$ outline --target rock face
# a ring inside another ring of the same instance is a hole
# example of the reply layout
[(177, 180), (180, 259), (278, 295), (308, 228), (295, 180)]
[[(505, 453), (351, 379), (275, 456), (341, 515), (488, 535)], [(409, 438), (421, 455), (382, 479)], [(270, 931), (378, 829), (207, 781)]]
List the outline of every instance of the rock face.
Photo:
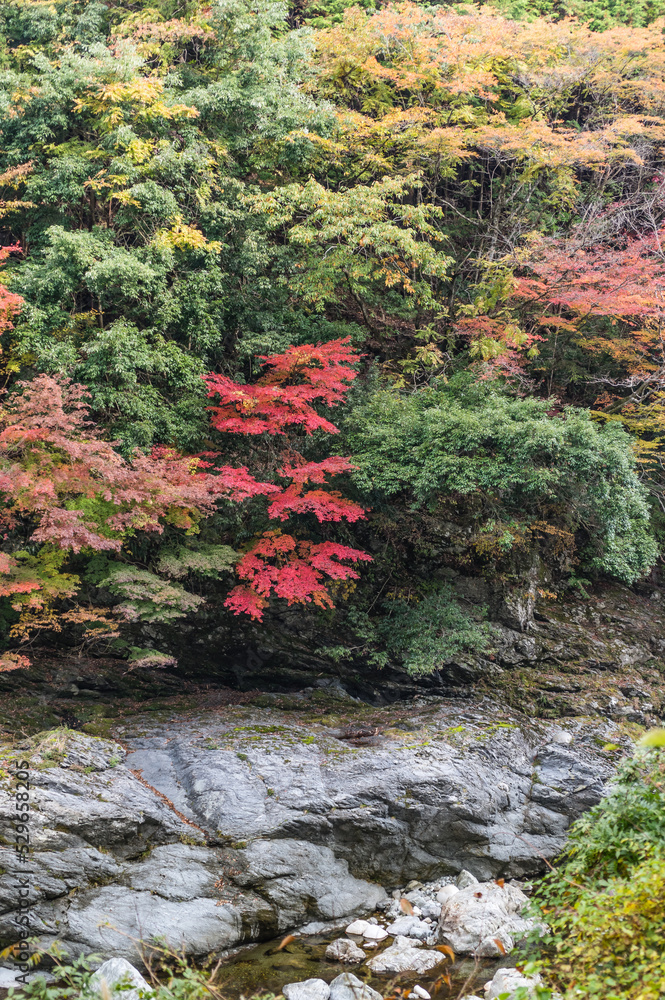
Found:
[(473, 954), (479, 957), (497, 957), (512, 951), (516, 942), (534, 926), (534, 921), (522, 916), (529, 899), (516, 887), (490, 882), (468, 886), (454, 895), (442, 909), (438, 926), (438, 934), (441, 941), (449, 945), (456, 954)]
[(552, 741), (561, 728), (535, 725), (505, 715), (491, 705), (478, 707), (446, 703), (413, 709), (406, 733), (392, 729), (393, 709), (386, 709), (384, 727), (370, 745), (348, 745), (332, 727), (302, 724), (295, 714), (239, 708), (200, 717), (183, 728), (183, 723), (165, 724), (130, 742), (129, 767), (142, 770), (143, 778), (169, 797), (179, 810), (211, 836), (227, 841), (288, 838), (329, 847), (338, 858), (346, 859), (353, 874), (389, 885), (402, 885), (412, 877), (427, 881), (443, 872), (469, 868), (479, 879), (530, 874), (542, 868), (542, 854), (549, 859), (561, 849), (569, 823), (599, 799), (613, 766), (599, 750), (596, 739), (602, 723), (578, 734), (570, 747)]
[[(507, 717), (493, 706), (439, 702), (410, 708), (408, 722), (395, 730), (395, 708), (391, 706), (370, 745), (355, 746), (336, 728), (284, 711), (237, 706), (160, 723), (137, 721), (135, 734), (123, 732), (124, 748), (114, 742), (71, 733), (57, 754), (31, 756), (31, 933), (47, 944), (58, 938), (74, 953), (93, 952), (139, 960), (132, 938), (164, 936), (173, 948), (195, 955), (225, 950), (245, 941), (265, 939), (313, 921), (340, 922), (371, 913), (386, 895), (377, 882), (390, 886), (469, 869), (480, 879), (532, 873), (561, 849), (569, 822), (598, 800), (612, 768), (597, 748), (597, 728), (573, 724), (574, 742), (568, 747), (552, 740), (550, 729)], [(13, 850), (0, 851), (0, 944), (17, 940), (17, 862)], [(9, 786), (0, 786), (0, 839), (13, 844), (14, 801)]]
[[(126, 766), (118, 763), (125, 753), (117, 744), (76, 735), (58, 766), (33, 771), (33, 788), (30, 931), (45, 945), (58, 938), (72, 953), (91, 952), (139, 960), (134, 938), (148, 941), (160, 935), (175, 949), (196, 955), (227, 949), (243, 941), (269, 937), (312, 920), (338, 920), (371, 910), (386, 896), (382, 888), (349, 875), (347, 862), (336, 858), (328, 847), (291, 839), (259, 840), (235, 850), (212, 844)], [(2, 849), (3, 874), (0, 878), (0, 938), (8, 942), (16, 940), (17, 877), (23, 874), (13, 850)], [(0, 834), (11, 844), (13, 801), (8, 788), (1, 789)]]

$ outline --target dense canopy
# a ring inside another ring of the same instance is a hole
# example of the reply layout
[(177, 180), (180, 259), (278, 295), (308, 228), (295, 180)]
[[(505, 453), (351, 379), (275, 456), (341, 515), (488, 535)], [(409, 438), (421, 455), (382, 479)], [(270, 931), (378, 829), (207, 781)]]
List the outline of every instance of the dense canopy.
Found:
[(287, 6), (267, 0), (118, 0), (7, 0), (0, 12), (0, 326), (4, 392), (0, 435), (3, 667), (23, 666), (37, 643), (61, 634), (124, 654), (126, 622), (168, 622), (208, 604), (219, 616), (258, 619), (298, 603), (336, 623), (343, 641), (333, 655), (361, 648), (379, 663), (392, 656), (415, 663), (399, 633), (433, 635), (414, 672), (434, 670), (451, 651), (487, 644), (486, 628), (457, 606), (448, 582), (458, 571), (521, 586), (536, 563), (547, 594), (599, 577), (635, 583), (658, 562), (663, 539), (665, 130), (665, 59), (661, 3), (585, 0), (436, 5), (308, 0)]

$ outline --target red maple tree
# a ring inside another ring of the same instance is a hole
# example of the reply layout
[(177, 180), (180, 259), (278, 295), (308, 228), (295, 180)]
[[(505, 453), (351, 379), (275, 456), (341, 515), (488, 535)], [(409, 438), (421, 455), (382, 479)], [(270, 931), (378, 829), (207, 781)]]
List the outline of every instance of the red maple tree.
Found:
[[(138, 533), (161, 534), (167, 524), (187, 532), (215, 511), (220, 500), (238, 503), (258, 495), (266, 498), (268, 520), (284, 522), (294, 515), (311, 514), (320, 522), (356, 521), (366, 515), (362, 507), (328, 487), (328, 478), (354, 468), (346, 458), (334, 455), (319, 462), (307, 462), (289, 441), (278, 477), (283, 484), (259, 481), (244, 467), (219, 466), (217, 452), (187, 457), (164, 445), (125, 460), (90, 420), (86, 388), (63, 378), (42, 375), (22, 384), (0, 410), (0, 528), (7, 551), (0, 552), (0, 597), (8, 597), (20, 617), (11, 634), (23, 641), (40, 629), (60, 628), (60, 617), (80, 624), (88, 620), (103, 621), (99, 609), (76, 609), (57, 616), (53, 606), (76, 596), (80, 579), (62, 568), (70, 553), (104, 551), (119, 554), (128, 538)], [(291, 348), (283, 354), (262, 359), (267, 373), (254, 384), (239, 386), (220, 375), (206, 376), (210, 397), (220, 396), (221, 402), (211, 407), (213, 425), (219, 430), (253, 434), (281, 435), (294, 426), (310, 434), (315, 430), (338, 431), (312, 408), (315, 401), (331, 406), (341, 401), (354, 376), (355, 354), (344, 340), (329, 344)], [(264, 532), (241, 557), (236, 568), (241, 583), (232, 590), (225, 603), (235, 614), (246, 613), (259, 620), (271, 595), (295, 603), (333, 606), (325, 580), (345, 580), (358, 575), (349, 563), (371, 559), (366, 553), (331, 541), (313, 542), (274, 529)], [(11, 651), (0, 658), (0, 671), (28, 665), (27, 658)]]
[[(353, 366), (358, 359), (348, 337), (323, 344), (294, 346), (281, 354), (261, 358), (266, 373), (253, 384), (240, 385), (221, 375), (210, 374), (205, 377), (210, 397), (219, 400), (211, 406), (212, 424), (218, 431), (251, 434), (284, 435), (293, 427), (310, 435), (317, 429), (333, 434), (340, 432), (337, 427), (318, 413), (313, 404), (318, 403), (331, 407), (343, 401), (356, 373)], [(243, 582), (232, 590), (225, 603), (236, 614), (245, 613), (256, 619), (260, 619), (271, 595), (288, 600), (288, 604), (312, 602), (321, 607), (333, 607), (333, 602), (324, 580), (357, 579), (358, 573), (347, 563), (372, 560), (366, 552), (329, 541), (314, 543), (277, 530), (271, 530), (264, 533), (241, 558), (235, 570)], [(364, 509), (338, 492), (325, 489), (327, 478), (354, 469), (348, 459), (340, 456), (329, 457), (320, 462), (306, 462), (291, 442), (287, 463), (278, 471), (279, 478), (292, 480), (288, 486), (275, 488), (267, 510), (268, 518), (283, 522), (296, 514), (311, 513), (321, 522), (357, 521), (365, 516)], [(306, 489), (309, 483), (319, 488)]]

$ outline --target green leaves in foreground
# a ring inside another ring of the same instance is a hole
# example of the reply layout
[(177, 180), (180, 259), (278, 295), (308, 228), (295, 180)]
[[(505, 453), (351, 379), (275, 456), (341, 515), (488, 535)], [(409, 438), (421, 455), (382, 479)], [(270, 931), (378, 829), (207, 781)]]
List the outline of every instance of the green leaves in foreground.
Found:
[(639, 745), (646, 747), (665, 747), (665, 729), (657, 729), (647, 732), (639, 741)]

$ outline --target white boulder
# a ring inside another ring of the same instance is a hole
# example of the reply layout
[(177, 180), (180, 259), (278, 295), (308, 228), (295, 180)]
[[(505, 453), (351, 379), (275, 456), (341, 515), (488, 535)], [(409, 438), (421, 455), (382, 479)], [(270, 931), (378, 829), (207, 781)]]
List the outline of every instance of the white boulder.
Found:
[(446, 904), (459, 890), (457, 886), (451, 884), (442, 887), (436, 894), (436, 900), (442, 906)]
[(330, 1000), (383, 1000), (381, 994), (364, 983), (353, 974), (346, 972), (335, 978), (330, 985)]
[(364, 951), (354, 942), (347, 938), (339, 938), (329, 944), (325, 952), (325, 958), (331, 961), (354, 964), (364, 961), (366, 956)]
[(472, 884), (456, 893), (442, 909), (438, 925), (438, 939), (449, 944), (456, 954), (473, 954), (479, 957), (496, 957), (510, 952), (517, 941), (536, 925), (535, 920), (521, 916), (529, 899), (515, 886), (491, 882)]
[(388, 931), (379, 925), (370, 924), (367, 929), (363, 933), (363, 937), (369, 941), (379, 942), (384, 940), (388, 935)]
[(331, 991), (328, 985), (324, 980), (317, 978), (312, 978), (305, 981), (287, 984), (282, 988), (282, 992), (286, 1000), (329, 1000)]
[(399, 935), (425, 940), (432, 932), (432, 927), (415, 916), (402, 916), (393, 921), (387, 928), (387, 933), (393, 936)]
[(533, 997), (535, 993), (535, 987), (541, 984), (542, 980), (540, 976), (529, 977), (514, 968), (503, 968), (498, 970), (486, 988), (486, 1000), (497, 1000), (500, 996), (508, 1000), (513, 1000), (515, 992), (521, 987), (527, 987), (529, 997)]
[(369, 927), (372, 926), (367, 920), (361, 919), (355, 920), (346, 927), (346, 933), (360, 936), (364, 936)]
[(437, 951), (422, 949), (419, 941), (403, 936), (397, 936), (392, 945), (368, 961), (367, 966), (375, 973), (395, 974), (405, 972), (420, 974), (427, 972), (434, 968), (444, 960), (445, 956)]
[[(92, 993), (101, 996), (108, 995), (119, 1000), (142, 1000), (153, 996), (155, 992), (141, 974), (130, 962), (123, 958), (113, 958), (104, 962), (91, 977), (89, 984), (89, 988)], [(102, 984), (106, 984), (108, 992), (104, 989)]]

